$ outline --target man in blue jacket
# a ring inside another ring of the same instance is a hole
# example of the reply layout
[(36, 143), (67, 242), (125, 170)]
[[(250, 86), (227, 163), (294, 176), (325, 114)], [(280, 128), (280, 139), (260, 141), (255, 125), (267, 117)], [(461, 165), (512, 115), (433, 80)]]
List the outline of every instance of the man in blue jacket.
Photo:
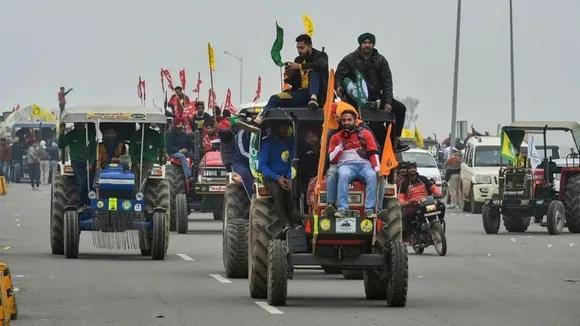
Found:
[(291, 194), (291, 182), (292, 178), (291, 163), (293, 156), (293, 142), (289, 132), (290, 128), (289, 123), (280, 123), (271, 125), (269, 136), (263, 139), (259, 152), (259, 163), (258, 167), (263, 177), (264, 184), (273, 198), (274, 204), (274, 209), (279, 218), (283, 219), (286, 223), (285, 227), (298, 229), (303, 227), (299, 220), (293, 213)]
[(178, 117), (173, 120), (174, 127), (168, 131), (166, 135), (166, 153), (168, 153), (171, 158), (176, 158), (180, 160), (184, 172), (185, 178), (191, 178), (192, 174), (191, 170), (187, 162), (187, 158), (193, 158), (193, 142), (187, 134), (186, 135), (185, 128), (186, 118), (182, 117)]
[[(253, 184), (253, 178), (249, 164), (250, 153), (249, 155), (250, 139), (251, 133), (245, 130), (240, 129), (235, 136), (234, 145), (234, 152), (232, 162), (232, 170), (242, 178), (243, 185), (250, 199), (254, 193)], [(236, 126), (237, 121), (243, 117), (236, 115), (230, 119), (232, 129)]]

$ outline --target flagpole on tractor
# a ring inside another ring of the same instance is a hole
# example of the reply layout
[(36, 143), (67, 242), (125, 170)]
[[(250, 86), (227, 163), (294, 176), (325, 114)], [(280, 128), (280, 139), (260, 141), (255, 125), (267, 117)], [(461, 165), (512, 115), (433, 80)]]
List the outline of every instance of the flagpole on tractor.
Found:
[(512, 0), (509, 1), (510, 31), (510, 59), (511, 81), (511, 122), (513, 123), (515, 120), (515, 86), (514, 63), (514, 43), (513, 20), (513, 9)]
[(459, 58), (460, 40), (461, 14), (461, 0), (458, 0), (457, 5), (457, 14), (456, 31), (455, 54), (454, 74), (453, 89), (452, 109), (451, 130), (451, 136), (449, 140), (451, 149), (453, 149), (455, 145), (457, 122), (457, 108), (458, 86)]
[(281, 86), (281, 92), (284, 92), (284, 80), (283, 71), (282, 67), (279, 67), (280, 76)]
[(243, 103), (243, 57), (239, 56), (238, 56), (227, 51), (224, 51), (225, 54), (234, 58), (240, 61), (240, 74), (239, 79), (240, 77), (239, 84), (239, 98), (240, 104)]

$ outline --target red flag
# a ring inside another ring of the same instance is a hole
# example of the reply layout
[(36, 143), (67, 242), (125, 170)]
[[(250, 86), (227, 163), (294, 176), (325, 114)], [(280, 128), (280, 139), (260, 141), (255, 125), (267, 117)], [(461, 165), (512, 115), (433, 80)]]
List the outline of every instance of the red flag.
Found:
[(231, 99), (231, 91), (232, 90), (228, 89), (225, 102), (222, 106), (223, 109), (227, 109), (229, 111), (233, 114), (237, 114), (237, 108), (234, 106), (233, 105)]
[(213, 89), (209, 89), (208, 103), (208, 107), (206, 108), (213, 110), (215, 107), (217, 102), (215, 101), (217, 100), (215, 92)]
[(169, 89), (173, 90), (174, 89), (172, 77), (169, 71), (170, 70), (162, 69), (161, 72), (162, 76), (164, 76), (168, 83), (168, 85)]
[(163, 68), (161, 68), (160, 73), (161, 83), (162, 89), (162, 93), (165, 94), (165, 85), (164, 80), (165, 80), (164, 76), (164, 72)]
[(142, 88), (143, 84), (141, 77), (139, 75), (139, 77), (137, 88), (137, 92), (138, 96), (142, 101), (143, 99), (143, 92)]
[(183, 69), (179, 71), (179, 74), (181, 85), (184, 91), (186, 88), (186, 73), (185, 69)]
[(200, 74), (200, 72), (198, 72), (198, 77), (196, 85), (196, 87), (193, 91), (194, 93), (198, 93), (198, 95), (200, 91), (200, 87), (202, 83), (202, 82)]
[(145, 80), (142, 80), (141, 84), (142, 92), (143, 98), (142, 96), (143, 101), (146, 101), (146, 85)]
[(261, 77), (258, 77), (258, 83), (256, 93), (255, 99), (254, 97), (253, 102), (255, 102), (259, 100), (261, 94), (262, 82)]

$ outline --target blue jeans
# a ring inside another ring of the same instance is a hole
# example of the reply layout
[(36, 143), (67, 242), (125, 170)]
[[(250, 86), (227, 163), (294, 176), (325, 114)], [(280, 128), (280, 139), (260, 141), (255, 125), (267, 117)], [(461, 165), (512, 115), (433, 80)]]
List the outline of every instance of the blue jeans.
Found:
[(11, 181), (10, 180), (9, 168), (10, 166), (10, 161), (0, 161), (0, 171), (1, 171), (3, 176), (5, 176), (7, 182)]
[(366, 193), (365, 204), (365, 211), (374, 211), (375, 209), (377, 184), (377, 175), (369, 162), (364, 162), (362, 163), (359, 162), (355, 163), (344, 163), (338, 167), (338, 211), (347, 211), (349, 206), (349, 184), (356, 179), (360, 180), (364, 180)]
[(73, 171), (76, 183), (78, 187), (77, 198), (77, 202), (79, 206), (89, 205), (90, 203), (88, 196), (89, 191), (88, 186), (92, 191), (94, 188), (94, 182), (95, 174), (94, 169), (89, 172), (89, 179), (87, 180), (87, 162), (71, 162), (71, 166)]
[[(296, 107), (307, 106), (310, 99), (311, 95), (317, 95), (319, 91), (320, 80), (318, 73), (314, 71), (310, 71), (308, 75), (309, 77), (309, 88), (291, 91), (275, 94), (270, 97), (268, 102), (266, 106), (264, 107), (262, 115), (269, 110), (273, 108), (284, 107)], [(320, 106), (324, 103), (319, 103)]]
[(184, 174), (186, 178), (190, 178), (192, 175), (192, 173), (189, 166), (187, 161), (186, 158), (193, 158), (193, 152), (189, 151), (185, 153), (177, 152), (178, 153), (173, 153), (169, 156), (172, 158), (176, 158), (180, 160), (183, 170)]
[(249, 168), (250, 167), (243, 164), (238, 163), (234, 163), (232, 166), (233, 171), (239, 175), (242, 179), (243, 185), (249, 197), (250, 198), (251, 198), (254, 192), (253, 183), (254, 179)]
[[(326, 193), (327, 203), (335, 205), (336, 201), (338, 184), (338, 169), (337, 165), (331, 165), (328, 170), (326, 176)], [(382, 210), (384, 193), (385, 189), (384, 184), (383, 187), (379, 189), (379, 210)]]

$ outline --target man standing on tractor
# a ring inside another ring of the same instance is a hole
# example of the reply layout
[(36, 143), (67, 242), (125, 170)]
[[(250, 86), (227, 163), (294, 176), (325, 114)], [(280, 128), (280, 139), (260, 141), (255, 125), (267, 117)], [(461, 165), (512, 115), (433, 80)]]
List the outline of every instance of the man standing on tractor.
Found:
[[(337, 198), (338, 186), (338, 164), (332, 164), (329, 158), (328, 165), (328, 169), (326, 173), (326, 183), (327, 201), (329, 209), (327, 208), (326, 212), (331, 216), (335, 213), (336, 209), (335, 207)], [(353, 106), (346, 102), (341, 102), (339, 103), (333, 103), (331, 109), (331, 114), (338, 123), (338, 128), (330, 130), (327, 143), (330, 143), (330, 139), (336, 134), (344, 130), (340, 124), (340, 117), (344, 112), (349, 111), (357, 112)], [(355, 123), (355, 127), (367, 130), (372, 135), (374, 140), (377, 145), (377, 152), (380, 153), (380, 147), (372, 130), (361, 120), (357, 119)], [(384, 189), (380, 189), (379, 198), (382, 198)], [(379, 208), (383, 207), (381, 202)]]
[(180, 160), (185, 177), (188, 179), (192, 177), (192, 173), (187, 161), (187, 158), (193, 158), (193, 154), (192, 150), (194, 146), (193, 142), (185, 131), (186, 117), (180, 117), (173, 120), (174, 127), (167, 132), (165, 142), (166, 151), (171, 158), (176, 158)]
[(67, 91), (65, 91), (65, 87), (60, 87), (60, 89), (58, 95), (58, 99), (60, 112), (62, 115), (62, 113), (65, 108), (67, 103), (66, 101), (66, 97), (73, 89), (71, 88)]
[[(163, 135), (159, 131), (159, 127), (155, 124), (148, 125), (144, 124), (140, 127), (144, 129), (144, 134), (142, 134), (142, 130), (134, 130), (130, 139), (129, 154), (131, 157), (132, 165), (132, 169), (137, 179), (142, 182), (145, 176), (149, 176), (154, 164), (159, 161), (159, 157), (164, 156), (164, 145), (165, 143)], [(141, 146), (143, 148), (142, 167), (140, 166), (141, 162)], [(138, 172), (142, 170), (142, 175)]]
[(98, 162), (97, 166), (101, 169), (105, 168), (106, 164), (111, 163), (115, 163), (119, 161), (119, 156), (126, 154), (126, 147), (123, 141), (122, 141), (117, 138), (117, 132), (113, 129), (106, 129), (104, 135), (103, 142), (98, 145)]
[(293, 143), (290, 131), (290, 124), (286, 122), (283, 122), (270, 125), (270, 134), (263, 140), (259, 150), (259, 162), (258, 169), (262, 173), (264, 184), (268, 191), (273, 197), (275, 211), (279, 218), (286, 222), (285, 229), (293, 228), (298, 229), (303, 227), (302, 223), (293, 211), (291, 195), (291, 184), (292, 176), (291, 161), (293, 157)]
[(416, 213), (417, 208), (414, 204), (426, 196), (433, 194), (437, 196), (442, 196), (441, 190), (432, 182), (424, 176), (419, 175), (417, 168), (417, 164), (414, 162), (407, 162), (407, 177), (402, 181), (398, 197), (403, 210), (403, 240), (405, 241), (411, 242), (412, 230), (412, 223)]
[(332, 206), (328, 206), (326, 210), (328, 215), (332, 214), (337, 217), (345, 217), (348, 210), (349, 204), (349, 186), (352, 181), (358, 178), (364, 179), (366, 192), (365, 195), (365, 215), (368, 219), (376, 217), (375, 210), (376, 194), (380, 167), (377, 144), (371, 132), (363, 128), (356, 126), (356, 121), (359, 115), (354, 108), (343, 110), (340, 114), (341, 122), (343, 130), (332, 136), (329, 147), (329, 158), (331, 164), (337, 164), (338, 168), (338, 212), (333, 212)]
[[(250, 153), (250, 140), (251, 132), (242, 129), (235, 135), (234, 144), (234, 151), (232, 161), (232, 170), (240, 176), (245, 189), (250, 199), (254, 193), (253, 183), (254, 179), (251, 172), (249, 164)], [(244, 118), (240, 115), (235, 115), (230, 119), (232, 128), (238, 128), (237, 121)]]
[(231, 115), (228, 110), (224, 110), (223, 115), (223, 119), (219, 122), (218, 127), (218, 133), (220, 141), (220, 153), (222, 161), (227, 172), (232, 172), (232, 162), (235, 149), (235, 137), (238, 130), (237, 126), (231, 124)]
[(375, 36), (370, 33), (364, 33), (358, 37), (359, 47), (353, 52), (344, 57), (337, 66), (335, 77), (335, 88), (338, 95), (351, 104), (357, 107), (361, 105), (374, 109), (383, 109), (393, 113), (395, 120), (394, 130), (391, 134), (395, 152), (403, 152), (411, 148), (403, 145), (399, 142), (405, 121), (406, 109), (405, 105), (393, 98), (393, 84), (391, 71), (387, 59), (374, 48), (376, 40)]
[(207, 127), (212, 127), (216, 124), (213, 118), (209, 113), (205, 112), (205, 107), (203, 101), (199, 101), (195, 103), (196, 113), (193, 117), (190, 117), (191, 131), (198, 130), (203, 133)]
[(174, 118), (180, 117), (184, 115), (184, 108), (190, 104), (190, 100), (188, 96), (184, 94), (181, 86), (174, 87), (175, 94), (173, 94), (168, 102), (168, 107), (172, 108)]
[[(261, 115), (265, 114), (269, 109), (280, 107), (294, 107), (307, 106), (312, 109), (318, 109), (320, 104), (324, 104), (326, 93), (326, 86), (328, 82), (328, 57), (324, 50), (320, 51), (312, 47), (312, 38), (306, 34), (301, 34), (296, 38), (298, 55), (293, 62), (287, 62), (285, 65), (284, 82), (291, 85), (291, 90), (276, 94), (271, 96)], [(255, 122), (260, 124), (262, 118), (258, 117)]]
[[(74, 129), (65, 134), (66, 127), (64, 123), (60, 125), (59, 132), (58, 147), (63, 150), (69, 146), (69, 155), (73, 172), (75, 177), (76, 183), (78, 187), (77, 199), (79, 207), (89, 206), (88, 187), (93, 188), (95, 174), (94, 170), (96, 146), (94, 133), (90, 132), (87, 139), (85, 123), (74, 123)], [(89, 180), (87, 180), (87, 167), (89, 170)], [(89, 163), (87, 166), (87, 160)], [(87, 143), (89, 144), (87, 148)]]

